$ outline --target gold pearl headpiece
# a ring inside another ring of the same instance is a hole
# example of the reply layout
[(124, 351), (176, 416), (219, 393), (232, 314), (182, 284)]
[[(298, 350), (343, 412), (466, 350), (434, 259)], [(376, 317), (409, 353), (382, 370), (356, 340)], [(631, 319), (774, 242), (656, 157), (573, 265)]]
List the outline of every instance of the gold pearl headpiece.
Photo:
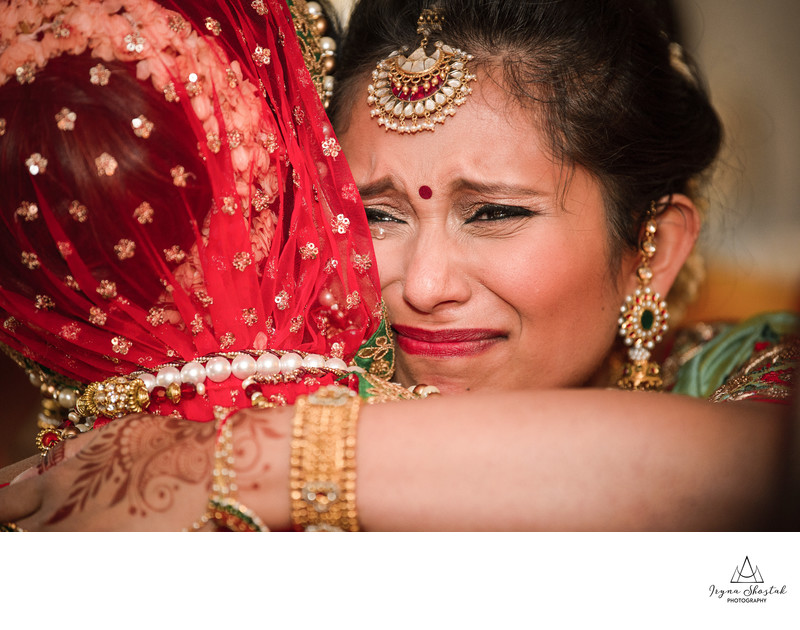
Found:
[(430, 56), (426, 51), (429, 36), (435, 31), (441, 31), (443, 17), (434, 10), (423, 10), (417, 24), (417, 33), (423, 36), (419, 46), (409, 56), (403, 51), (395, 51), (386, 59), (380, 61), (373, 72), (367, 102), (371, 109), (371, 117), (387, 130), (402, 133), (414, 133), (427, 130), (433, 131), (436, 124), (442, 124), (448, 116), (453, 116), (472, 91), (469, 83), (477, 78), (470, 71), (468, 65), (473, 56), (438, 41), (434, 45), (435, 49)]

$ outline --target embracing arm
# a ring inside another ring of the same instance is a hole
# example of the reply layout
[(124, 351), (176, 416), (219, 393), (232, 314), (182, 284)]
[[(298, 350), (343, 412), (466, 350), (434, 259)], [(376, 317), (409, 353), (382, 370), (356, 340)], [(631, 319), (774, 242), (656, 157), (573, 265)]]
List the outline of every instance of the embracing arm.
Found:
[[(563, 390), (438, 398), (363, 407), (358, 436), (358, 509), (364, 530), (695, 530), (773, 528), (783, 495), (792, 425), (785, 408), (774, 405), (741, 403), (712, 404), (679, 396), (591, 390)], [(193, 522), (201, 513), (210, 467), (211, 436), (206, 428), (181, 429), (190, 424), (171, 421), (161, 440), (132, 440), (141, 453), (113, 469), (128, 473), (132, 482), (103, 489), (96, 500), (110, 505), (107, 511), (73, 500), (72, 511), (50, 527), (175, 529)], [(237, 414), (233, 431), (241, 502), (254, 509), (273, 530), (289, 528), (289, 436), (293, 409), (249, 410)], [(17, 493), (24, 489), (43, 500), (36, 516), (21, 525), (36, 525), (65, 513), (65, 488), (75, 497), (76, 480), (87, 485), (92, 476), (110, 468), (101, 455), (110, 448), (143, 433), (158, 432), (165, 419), (117, 421), (105, 429), (78, 454), (39, 476), (0, 491), (0, 521), (20, 519), (23, 501)], [(169, 489), (169, 496), (160, 500), (156, 490)], [(183, 461), (194, 462), (188, 469), (177, 466)]]
[[(363, 407), (358, 436), (358, 507), (362, 528), (378, 530), (697, 530), (774, 528), (783, 495), (791, 423), (783, 406), (740, 403), (712, 404), (680, 396), (592, 390), (564, 390), (439, 398)], [(288, 441), (277, 440), (270, 446), (274, 473), (280, 480), (257, 507), (278, 528), (288, 527)], [(289, 412), (270, 421), (285, 423), (279, 433), (288, 434)], [(258, 495), (248, 501), (259, 503)]]

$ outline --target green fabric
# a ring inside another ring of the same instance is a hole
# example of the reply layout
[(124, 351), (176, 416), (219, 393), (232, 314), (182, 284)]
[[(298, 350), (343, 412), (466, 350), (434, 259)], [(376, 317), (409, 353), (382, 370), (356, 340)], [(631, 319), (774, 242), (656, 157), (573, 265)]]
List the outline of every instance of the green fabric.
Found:
[(673, 392), (701, 398), (708, 398), (741, 366), (752, 356), (756, 342), (778, 343), (783, 335), (800, 332), (800, 315), (787, 312), (777, 312), (758, 315), (739, 324), (726, 327), (710, 341), (690, 360), (679, 370)]

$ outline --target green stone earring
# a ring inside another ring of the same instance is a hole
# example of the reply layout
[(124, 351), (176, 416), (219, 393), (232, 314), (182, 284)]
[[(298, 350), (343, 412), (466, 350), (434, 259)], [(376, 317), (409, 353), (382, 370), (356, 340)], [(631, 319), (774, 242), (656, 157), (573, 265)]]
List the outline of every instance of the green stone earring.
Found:
[(640, 249), (642, 261), (637, 270), (639, 285), (633, 295), (628, 295), (621, 309), (621, 315), (619, 319), (619, 333), (628, 347), (628, 361), (624, 367), (623, 374), (617, 385), (620, 389), (639, 390), (659, 390), (663, 384), (658, 363), (650, 360), (652, 350), (656, 343), (660, 342), (668, 328), (667, 321), (669, 317), (665, 300), (649, 286), (653, 273), (649, 264), (656, 251), (655, 236), (658, 227), (655, 218), (655, 203), (652, 202)]

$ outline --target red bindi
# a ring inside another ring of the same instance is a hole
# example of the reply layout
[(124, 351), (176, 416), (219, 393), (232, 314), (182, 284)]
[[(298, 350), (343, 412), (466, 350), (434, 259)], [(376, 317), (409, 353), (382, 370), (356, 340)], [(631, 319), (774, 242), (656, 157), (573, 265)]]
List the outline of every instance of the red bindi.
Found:
[(431, 198), (432, 196), (432, 192), (431, 188), (425, 185), (424, 185), (419, 188), (419, 194), (421, 198), (426, 199), (426, 200)]

